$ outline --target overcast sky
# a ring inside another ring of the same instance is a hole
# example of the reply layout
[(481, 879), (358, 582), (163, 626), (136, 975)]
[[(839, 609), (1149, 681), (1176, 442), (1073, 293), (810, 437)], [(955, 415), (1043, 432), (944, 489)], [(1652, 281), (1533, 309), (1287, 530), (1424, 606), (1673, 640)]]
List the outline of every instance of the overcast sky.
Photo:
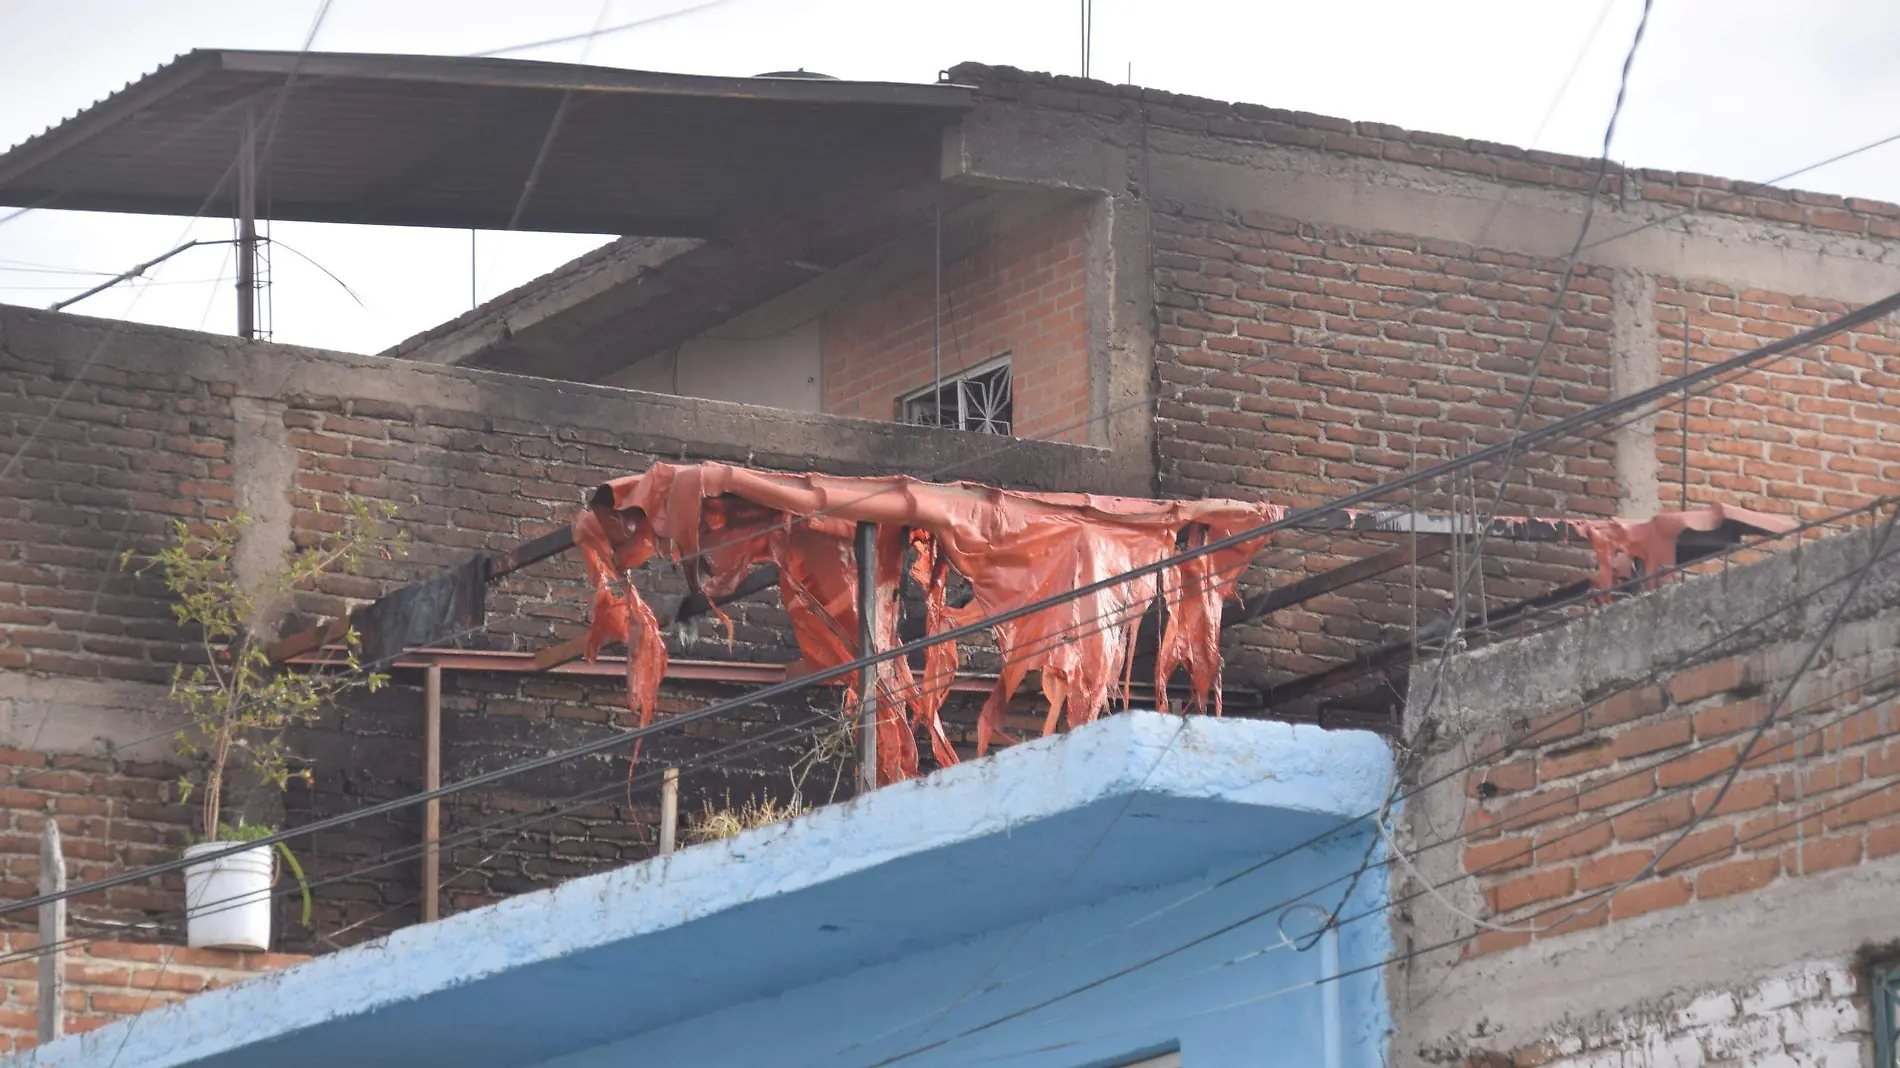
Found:
[[(1642, 0), (1095, 0), (1092, 75), (1166, 89), (1594, 156)], [(1764, 180), (1900, 131), (1900, 5), (1888, 0), (1657, 0), (1612, 155), (1621, 162)], [(513, 54), (530, 58), (699, 74), (744, 75), (800, 67), (844, 78), (924, 82), (965, 59), (1079, 74), (1078, 0), (961, 0), (956, 4), (877, 0), (727, 0), (712, 7), (625, 32)], [(15, 145), (192, 47), (297, 49), (308, 32), (318, 0), (0, 0), (0, 145)], [(308, 263), (281, 249), (275, 257), (274, 327), (280, 341), (373, 353), (470, 307), (469, 232), (279, 223), (273, 236), (347, 281), (363, 306)], [(705, 3), (694, 0), (334, 0), (312, 46), (315, 50), (463, 54), (592, 30)], [(229, 220), (186, 226), (183, 219), (39, 210), (0, 224), (0, 302), (42, 306), (189, 239), (230, 237)], [(84, 301), (74, 311), (222, 331), (234, 328), (228, 245), (188, 251), (152, 273), (154, 281)], [(478, 242), (477, 289), (484, 300), (583, 252), (606, 238), (484, 233)], [(1900, 202), (1900, 145), (1888, 145), (1787, 184)]]

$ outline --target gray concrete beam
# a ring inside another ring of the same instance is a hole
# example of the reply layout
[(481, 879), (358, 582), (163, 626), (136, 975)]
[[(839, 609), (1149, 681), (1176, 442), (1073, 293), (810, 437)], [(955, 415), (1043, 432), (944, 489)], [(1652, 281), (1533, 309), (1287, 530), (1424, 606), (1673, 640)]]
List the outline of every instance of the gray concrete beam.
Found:
[[(1583, 194), (1543, 187), (1505, 185), (1485, 178), (1411, 164), (1327, 155), (1316, 151), (1234, 142), (1159, 128), (1151, 134), (1154, 197), (1208, 205), (1239, 212), (1262, 212), (1313, 223), (1418, 236), (1560, 259), (1575, 241), (1586, 204)], [(1636, 202), (1627, 208), (1604, 198), (1592, 223), (1591, 241), (1629, 234), (1585, 251), (1583, 262), (1646, 273), (1866, 303), (1900, 289), (1900, 244), (1822, 234), (1727, 216), (1692, 214), (1663, 222), (1679, 209), (1653, 202)]]

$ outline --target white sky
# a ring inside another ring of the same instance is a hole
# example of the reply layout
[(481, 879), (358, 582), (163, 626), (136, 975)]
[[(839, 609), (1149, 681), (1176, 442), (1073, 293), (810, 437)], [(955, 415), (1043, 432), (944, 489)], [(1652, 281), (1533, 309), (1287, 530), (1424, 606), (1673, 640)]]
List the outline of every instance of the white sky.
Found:
[[(1285, 107), (1594, 156), (1642, 0), (1095, 0), (1092, 74), (1168, 90)], [(1887, 0), (1657, 0), (1612, 155), (1623, 162), (1763, 180), (1900, 131), (1900, 5)], [(514, 54), (531, 58), (691, 73), (742, 75), (799, 67), (847, 78), (927, 82), (964, 59), (1076, 74), (1079, 66), (1078, 0), (974, 0), (925, 4), (902, 0), (734, 0), (622, 34)], [(308, 29), (317, 0), (0, 0), (0, 145), (14, 145), (192, 47), (297, 49)], [(273, 236), (332, 270), (361, 296), (363, 307), (295, 254), (277, 252), (273, 298), (276, 340), (372, 353), (468, 308), (470, 301), (469, 232), (278, 223)], [(590, 30), (694, 5), (688, 0), (334, 0), (313, 49), (460, 54)], [(0, 302), (44, 306), (99, 279), (55, 270), (115, 273), (189, 239), (230, 237), (230, 222), (38, 210), (0, 225)], [(129, 286), (77, 305), (74, 311), (225, 332), (234, 323), (227, 245), (189, 251), (153, 272), (154, 284)], [(480, 239), (479, 296), (485, 300), (601, 242), (601, 237), (484, 233)], [(1900, 202), (1900, 143), (1815, 172), (1789, 185)]]

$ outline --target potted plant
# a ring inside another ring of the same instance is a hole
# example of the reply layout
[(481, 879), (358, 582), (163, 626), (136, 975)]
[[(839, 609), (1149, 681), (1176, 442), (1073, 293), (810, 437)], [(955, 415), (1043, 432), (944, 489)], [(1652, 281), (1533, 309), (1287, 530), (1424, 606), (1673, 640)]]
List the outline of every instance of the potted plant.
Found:
[[(174, 670), (169, 696), (191, 721), (175, 735), (179, 754), (196, 766), (178, 781), (179, 801), (199, 800), (201, 836), (185, 850), (188, 859), (268, 836), (271, 827), (225, 818), (232, 772), (241, 772), (259, 787), (283, 792), (294, 778), (309, 782), (311, 771), (296, 758), (285, 737), (289, 728), (310, 722), (325, 705), (347, 691), (362, 688), (375, 692), (388, 676), (359, 661), (360, 640), (353, 628), (344, 634), (342, 651), (324, 669), (290, 670), (271, 664), (259, 609), (281, 603), (297, 591), (317, 588), (326, 576), (360, 573), (364, 559), (402, 551), (404, 537), (383, 538), (383, 521), (393, 517), (395, 506), (346, 496), (340, 509), (316, 507), (328, 529), (294, 551), (276, 572), (248, 586), (239, 582), (233, 564), (241, 534), (253, 521), (245, 514), (193, 524), (174, 520), (168, 545), (142, 561), (141, 571), (157, 570), (171, 596), (174, 619), (201, 643), (194, 663), (180, 663)], [(309, 887), (293, 854), (280, 843), (275, 850), (262, 846), (186, 867), (188, 945), (194, 948), (269, 949), (271, 896), (280, 858), (303, 889), (305, 924), (310, 912)], [(136, 554), (128, 551), (121, 564), (132, 566)]]

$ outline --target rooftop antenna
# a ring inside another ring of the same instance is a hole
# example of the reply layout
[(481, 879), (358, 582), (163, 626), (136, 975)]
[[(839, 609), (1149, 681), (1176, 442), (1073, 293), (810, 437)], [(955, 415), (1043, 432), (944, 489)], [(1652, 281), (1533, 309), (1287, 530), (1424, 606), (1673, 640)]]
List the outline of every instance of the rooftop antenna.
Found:
[(1080, 68), (1081, 77), (1087, 79), (1090, 75), (1090, 59), (1092, 28), (1092, 0), (1080, 0), (1081, 61)]

